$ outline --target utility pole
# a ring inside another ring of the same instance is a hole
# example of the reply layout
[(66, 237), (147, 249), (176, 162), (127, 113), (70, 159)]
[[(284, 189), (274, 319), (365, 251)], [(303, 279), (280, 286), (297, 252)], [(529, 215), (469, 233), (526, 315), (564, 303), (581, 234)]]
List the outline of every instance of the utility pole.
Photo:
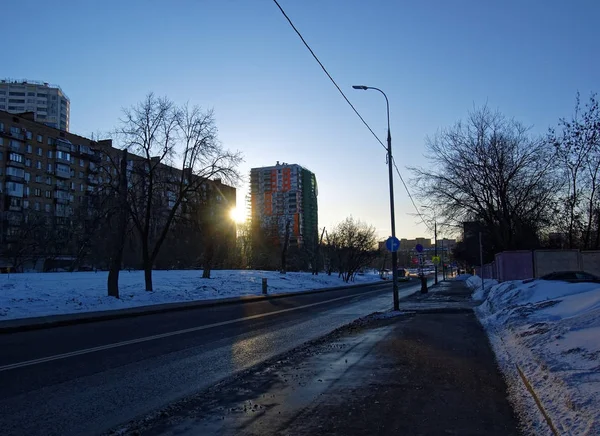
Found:
[[(434, 223), (434, 238), (435, 242), (434, 247), (434, 256), (436, 257), (436, 261), (437, 261), (438, 252), (437, 247), (437, 220), (435, 220)], [(438, 262), (435, 263), (435, 273), (434, 284), (438, 284)]]
[(484, 291), (484, 280), (483, 275), (484, 277), (483, 268), (483, 257), (482, 238), (482, 232), (479, 232), (479, 238), (480, 258), (481, 277), (482, 283), (482, 291)]

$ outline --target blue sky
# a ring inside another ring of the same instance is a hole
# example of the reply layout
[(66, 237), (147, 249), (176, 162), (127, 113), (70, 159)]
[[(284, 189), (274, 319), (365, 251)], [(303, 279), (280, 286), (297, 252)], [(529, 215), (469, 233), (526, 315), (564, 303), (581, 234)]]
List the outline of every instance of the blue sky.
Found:
[[(229, 148), (243, 151), (246, 160), (240, 170), (247, 176), (251, 167), (272, 165), (277, 161), (301, 164), (316, 173), (319, 186), (319, 225), (330, 227), (351, 215), (375, 226), (381, 238), (390, 235), (387, 168), (384, 151), (337, 92), (271, 0), (214, 0), (40, 1), (25, 0), (3, 4), (2, 15), (13, 18), (5, 21), (4, 34), (7, 40), (0, 65), (0, 76), (17, 79), (28, 78), (59, 84), (71, 99), (71, 131), (85, 136), (114, 129), (123, 108), (135, 104), (151, 91), (180, 103), (188, 102), (214, 109), (222, 143)], [(576, 92), (600, 91), (600, 58), (598, 54), (600, 1), (483, 1), (471, 0), (406, 2), (393, 0), (279, 0), (281, 4), (351, 101), (383, 141), (386, 133), (385, 102), (379, 93), (351, 90), (353, 83), (383, 88), (390, 100), (393, 149), (396, 161), (408, 180), (406, 166), (427, 165), (423, 157), (425, 137), (465, 116), (474, 106), (486, 104), (533, 127), (535, 133), (543, 133), (561, 117), (571, 115)], [(395, 180), (397, 233), (399, 237), (431, 236), (413, 215), (414, 210), (397, 176)], [(241, 184), (237, 201), (242, 204), (248, 185)]]

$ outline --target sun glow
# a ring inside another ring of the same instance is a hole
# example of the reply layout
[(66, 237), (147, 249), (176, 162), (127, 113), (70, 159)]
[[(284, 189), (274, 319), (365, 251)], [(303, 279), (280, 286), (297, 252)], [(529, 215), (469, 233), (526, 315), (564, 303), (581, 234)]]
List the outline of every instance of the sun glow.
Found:
[(236, 208), (231, 209), (230, 214), (231, 219), (235, 221), (235, 222), (239, 224), (243, 223), (247, 220), (247, 216), (246, 211), (244, 208), (234, 207)]

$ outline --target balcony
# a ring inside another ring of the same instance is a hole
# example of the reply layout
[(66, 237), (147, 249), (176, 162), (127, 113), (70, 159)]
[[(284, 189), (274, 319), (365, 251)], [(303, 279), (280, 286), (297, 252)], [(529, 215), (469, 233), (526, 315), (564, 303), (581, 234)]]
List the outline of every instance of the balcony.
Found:
[(60, 170), (57, 168), (56, 167), (55, 173), (56, 177), (64, 179), (70, 179), (71, 177), (71, 173), (70, 169), (69, 171)]
[(58, 151), (62, 151), (70, 153), (72, 149), (72, 145), (71, 142), (63, 139), (57, 139), (56, 142), (56, 148)]
[(9, 132), (9, 136), (11, 136), (13, 138), (21, 140), (25, 140), (25, 135), (23, 133)]
[(99, 181), (97, 178), (90, 176), (88, 176), (87, 181), (88, 184), (93, 185), (98, 185)]
[(70, 203), (69, 199), (63, 198), (55, 198), (54, 200), (55, 204), (59, 204), (66, 205)]

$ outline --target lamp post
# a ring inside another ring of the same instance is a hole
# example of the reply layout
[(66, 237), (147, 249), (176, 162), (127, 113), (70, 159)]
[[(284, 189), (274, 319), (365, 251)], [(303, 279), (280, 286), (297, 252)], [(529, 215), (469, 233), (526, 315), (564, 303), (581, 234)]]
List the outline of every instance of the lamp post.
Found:
[[(354, 85), (353, 88), (360, 90), (368, 90), (370, 89), (378, 91), (385, 97), (387, 113), (387, 155), (389, 178), (390, 209), (391, 213), (391, 228), (392, 238), (396, 239), (395, 226), (394, 193), (393, 190), (393, 165), (392, 156), (391, 133), (390, 126), (389, 103), (388, 97), (381, 89), (362, 85)], [(393, 300), (394, 310), (399, 310), (399, 300), (397, 274), (397, 251), (392, 251), (392, 272), (393, 294)]]

